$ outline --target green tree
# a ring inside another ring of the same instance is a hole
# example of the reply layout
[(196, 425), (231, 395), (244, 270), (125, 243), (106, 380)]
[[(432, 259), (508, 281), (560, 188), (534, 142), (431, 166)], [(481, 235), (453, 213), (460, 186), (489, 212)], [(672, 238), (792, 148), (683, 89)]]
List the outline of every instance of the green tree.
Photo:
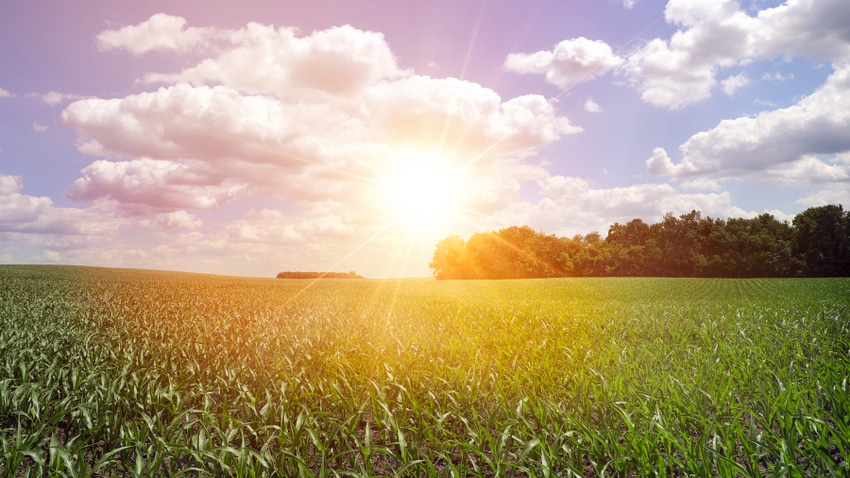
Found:
[(439, 242), (430, 266), (438, 279), (468, 278), (495, 279), (573, 276), (645, 276), (790, 277), (804, 274), (811, 276), (850, 276), (850, 215), (839, 204), (808, 209), (796, 216), (791, 224), (766, 213), (753, 218), (712, 219), (695, 210), (679, 216), (667, 212), (661, 222), (649, 225), (638, 218), (625, 224), (613, 223), (603, 241), (598, 231), (563, 239), (537, 231), (528, 226), (516, 226), (474, 235), (467, 241), (451, 236)]
[(829, 277), (850, 275), (850, 215), (843, 211), (842, 205), (828, 205), (807, 209), (796, 216), (792, 222), (795, 230), (794, 253), (804, 264), (804, 274), (810, 276)]
[(611, 269), (608, 275), (623, 276), (642, 276), (647, 274), (648, 270), (647, 243), (650, 237), (650, 226), (640, 219), (634, 219), (624, 225), (616, 223), (609, 227), (608, 234), (605, 240), (611, 259)]
[(676, 217), (671, 213), (666, 213), (661, 224), (662, 234), (661, 246), (663, 257), (662, 267), (665, 275), (685, 277), (701, 276), (708, 262), (702, 253), (702, 247), (703, 238), (700, 233), (701, 212), (694, 210), (689, 213)]
[(455, 235), (451, 235), (437, 243), (434, 254), (429, 266), (433, 270), (433, 274), (438, 280), (449, 279), (470, 279), (475, 278), (474, 271), (469, 261), (466, 249), (466, 241)]
[(541, 232), (536, 232), (534, 236), (527, 240), (524, 248), (534, 256), (535, 277), (562, 277), (567, 274), (562, 265), (561, 258), (563, 253), (567, 251), (567, 246), (563, 240), (554, 235), (547, 235)]

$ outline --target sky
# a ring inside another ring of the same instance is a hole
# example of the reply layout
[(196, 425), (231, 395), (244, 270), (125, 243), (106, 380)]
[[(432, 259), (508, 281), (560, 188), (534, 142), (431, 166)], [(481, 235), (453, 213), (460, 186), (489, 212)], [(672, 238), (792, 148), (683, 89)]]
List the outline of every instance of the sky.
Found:
[(283, 271), (353, 271), (371, 278), (430, 277), (428, 264), (439, 239), (523, 225), (564, 237), (599, 231), (604, 238), (610, 225), (640, 218), (649, 223), (695, 210), (714, 218), (753, 217), (766, 212), (785, 221), (809, 207), (850, 202), (850, 4), (845, 0), (418, 0), (314, 0), (180, 1), (34, 0), (0, 5), (0, 263), (45, 263), (147, 268), (264, 277)]

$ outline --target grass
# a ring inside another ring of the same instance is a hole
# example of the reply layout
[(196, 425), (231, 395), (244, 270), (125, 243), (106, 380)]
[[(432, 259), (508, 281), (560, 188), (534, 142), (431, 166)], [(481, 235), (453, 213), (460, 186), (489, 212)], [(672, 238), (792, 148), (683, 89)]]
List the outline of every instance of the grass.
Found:
[(847, 460), (850, 455), (850, 279), (559, 279), (514, 281), (324, 280), (313, 283), (132, 270), (38, 266), (1, 266), (0, 275), (0, 475), (9, 476), (615, 476), (850, 476)]

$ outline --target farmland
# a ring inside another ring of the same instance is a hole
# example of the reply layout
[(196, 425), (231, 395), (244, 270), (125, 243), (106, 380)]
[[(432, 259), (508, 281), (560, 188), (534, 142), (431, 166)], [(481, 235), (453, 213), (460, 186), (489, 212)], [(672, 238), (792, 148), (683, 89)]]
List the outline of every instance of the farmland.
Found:
[(0, 266), (0, 476), (589, 476), (850, 476), (850, 279), (674, 279), (628, 278), (520, 280), (515, 281), (337, 280), (306, 281), (241, 278), (152, 271), (49, 266)]

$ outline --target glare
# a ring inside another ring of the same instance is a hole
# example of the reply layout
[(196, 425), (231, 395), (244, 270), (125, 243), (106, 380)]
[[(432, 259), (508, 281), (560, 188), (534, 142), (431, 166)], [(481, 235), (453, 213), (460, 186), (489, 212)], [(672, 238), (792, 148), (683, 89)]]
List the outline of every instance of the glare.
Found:
[(441, 159), (413, 155), (402, 160), (391, 170), (384, 174), (382, 180), (383, 200), (387, 208), (394, 216), (396, 220), (414, 229), (425, 232), (436, 232), (446, 226), (460, 209), (460, 184), (458, 176), (459, 171), (446, 161)]

